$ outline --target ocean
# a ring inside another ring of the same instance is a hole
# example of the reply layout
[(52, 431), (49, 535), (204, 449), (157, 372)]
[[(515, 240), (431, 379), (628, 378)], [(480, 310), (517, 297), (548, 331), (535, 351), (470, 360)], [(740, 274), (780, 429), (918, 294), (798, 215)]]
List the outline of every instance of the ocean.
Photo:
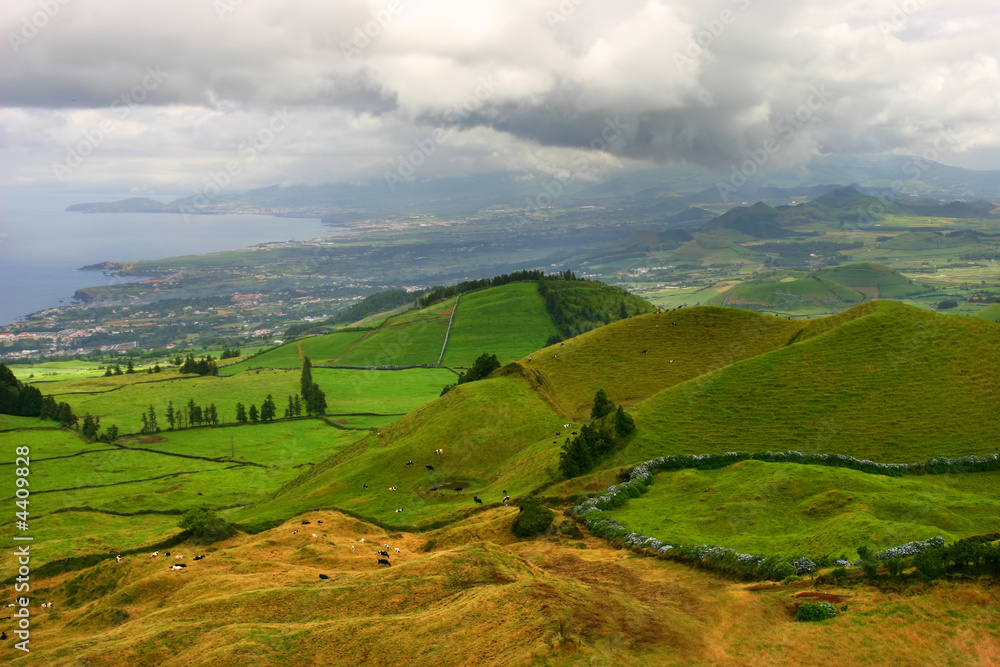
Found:
[(13, 323), (36, 311), (71, 303), (74, 292), (80, 288), (124, 281), (120, 278), (106, 277), (99, 271), (78, 271), (80, 267), (108, 261), (126, 261), (161, 258), (237, 249), (272, 241), (304, 240), (338, 235), (339, 230), (321, 223), (319, 219), (227, 214), (184, 217), (178, 214), (68, 213), (64, 210), (70, 204), (94, 201), (112, 201), (130, 196), (57, 195), (47, 196), (12, 196), (5, 191), (0, 210), (0, 325)]

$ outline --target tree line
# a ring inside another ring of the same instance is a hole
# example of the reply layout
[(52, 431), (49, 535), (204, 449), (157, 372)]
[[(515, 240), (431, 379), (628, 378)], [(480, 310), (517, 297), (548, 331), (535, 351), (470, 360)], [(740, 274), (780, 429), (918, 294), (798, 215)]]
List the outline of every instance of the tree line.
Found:
[(610, 454), (623, 446), (626, 440), (637, 429), (634, 420), (621, 405), (615, 406), (604, 389), (599, 389), (595, 394), (591, 415), (591, 423), (584, 425), (575, 437), (567, 437), (559, 456), (559, 471), (567, 478), (575, 477), (590, 471)]
[(58, 402), (50, 395), (43, 396), (39, 389), (21, 382), (5, 364), (0, 363), (0, 414), (39, 418), (56, 421), (65, 427), (75, 426), (77, 419), (70, 405), (64, 402)]

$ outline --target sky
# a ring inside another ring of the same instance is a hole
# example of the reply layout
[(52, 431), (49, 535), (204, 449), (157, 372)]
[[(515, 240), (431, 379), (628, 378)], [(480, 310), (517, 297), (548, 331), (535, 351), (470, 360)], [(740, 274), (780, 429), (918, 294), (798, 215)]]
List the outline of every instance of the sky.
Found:
[(110, 191), (151, 195), (197, 191), (211, 177), (237, 192), (258, 186), (423, 179), (498, 171), (598, 179), (614, 172), (659, 164), (694, 164), (722, 170), (756, 155), (770, 168), (790, 166), (820, 154), (887, 153), (934, 156), (939, 162), (979, 169), (1000, 169), (1000, 4), (978, 0), (864, 0), (840, 2), (801, 0), (299, 0), (288, 2), (246, 0), (3, 0), (0, 23), (6, 43), (0, 49), (0, 180), (4, 187)]

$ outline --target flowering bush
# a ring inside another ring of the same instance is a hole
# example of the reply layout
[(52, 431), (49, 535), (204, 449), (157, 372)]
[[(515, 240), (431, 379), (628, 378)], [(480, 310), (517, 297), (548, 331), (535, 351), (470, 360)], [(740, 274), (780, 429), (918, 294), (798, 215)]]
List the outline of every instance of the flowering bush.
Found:
[(885, 560), (901, 558), (905, 556), (911, 556), (935, 547), (942, 547), (946, 544), (944, 538), (940, 536), (921, 541), (914, 541), (879, 552), (873, 555), (875, 560)]
[(800, 575), (815, 572), (817, 568), (816, 563), (807, 557), (802, 557), (793, 562), (795, 568), (796, 574)]
[(804, 622), (821, 621), (826, 619), (835, 617), (837, 614), (836, 608), (830, 602), (823, 600), (811, 602), (804, 602), (799, 608), (797, 618), (800, 622)]

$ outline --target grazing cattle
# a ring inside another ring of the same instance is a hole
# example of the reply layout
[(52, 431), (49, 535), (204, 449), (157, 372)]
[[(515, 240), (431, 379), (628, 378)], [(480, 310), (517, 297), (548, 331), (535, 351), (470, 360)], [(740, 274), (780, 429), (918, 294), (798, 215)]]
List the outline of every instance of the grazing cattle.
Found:
[(645, 349), (640, 353), (643, 354), (647, 354), (648, 350), (646, 349)]
[(327, 575), (323, 574), (319, 574), (319, 579), (324, 580), (330, 579), (329, 578)]
[(413, 465), (413, 464), (412, 460), (408, 460), (410, 461), (407, 461), (406, 466), (409, 467)]
[(367, 490), (368, 489), (368, 485), (366, 484), (363, 485), (363, 490)]
[(159, 552), (155, 551), (149, 556), (152, 558), (157, 557), (158, 555), (158, 553)]
[(403, 511), (403, 509), (401, 508), (399, 508), (395, 510), (395, 513), (402, 513)]
[(672, 327), (673, 326), (677, 326), (677, 323), (675, 322), (671, 322)]
[(389, 554), (388, 552), (383, 550), (380, 550), (377, 552), (379, 556), (384, 556), (385, 558), (389, 558)]
[(196, 555), (193, 560), (196, 561), (204, 559), (206, 557), (203, 555)]
[(434, 467), (430, 465), (426, 464), (425, 465), (425, 469), (428, 471), (433, 471), (434, 469)]
[(301, 525), (309, 525), (310, 523), (311, 522), (307, 520), (303, 520), (301, 523)]
[(353, 554), (355, 551), (355, 546), (353, 545), (351, 545), (351, 550)]
[(8, 638), (6, 632), (3, 632), (1, 636), (0, 634), (0, 640), (5, 640)]
[(169, 557), (171, 555), (169, 551), (166, 551), (165, 554), (165, 556)]
[(561, 434), (561, 432), (556, 432), (556, 436), (560, 436)]
[(552, 441), (552, 444), (556, 444), (559, 442), (557, 441)]
[(399, 548), (397, 546), (394, 550), (396, 554), (401, 554), (401, 552)]
[(565, 347), (565, 343), (560, 343), (560, 347)]
[(432, 492), (439, 490), (438, 489), (438, 487), (433, 487), (428, 490)]
[(473, 497), (474, 501), (478, 504), (482, 504), (483, 502), (481, 499), (476, 496)]
[(457, 487), (452, 490), (455, 492), (460, 492), (462, 491), (464, 487)]
[(673, 363), (674, 360), (671, 359), (669, 363)]
[(378, 558), (378, 563), (376, 563), (380, 566), (384, 565), (387, 566), (391, 566), (391, 563), (387, 560), (382, 558)]
[(318, 537), (314, 532), (311, 536), (314, 538), (317, 538)]
[(186, 556), (182, 555), (178, 555), (174, 557), (177, 560), (182, 559)]
[(323, 524), (323, 521), (318, 519), (317, 524)]
[(365, 541), (365, 538), (361, 538), (359, 541), (362, 543), (366, 542)]
[(503, 490), (502, 492), (505, 497), (508, 493), (507, 490)]
[(574, 436), (578, 434), (578, 432), (576, 431), (572, 431), (572, 435), (574, 435)]
[(297, 530), (293, 530), (292, 533), (293, 535), (298, 533), (299, 531)]
[(567, 429), (571, 427), (571, 424), (567, 424), (569, 423), (562, 425), (564, 426), (562, 427)]
[(557, 355), (553, 354), (555, 355), (552, 355), (552, 359), (554, 360), (557, 359)]
[(510, 501), (510, 497), (509, 496), (505, 496), (502, 501), (504, 504)]
[(116, 563), (121, 563), (122, 559), (122, 558), (119, 553), (119, 555), (116, 555)]
[(388, 488), (390, 489), (388, 490), (392, 491), (396, 491), (397, 489), (397, 487), (396, 486), (392, 486)]
[(384, 546), (385, 549), (389, 549), (390, 547), (391, 546), (387, 543), (385, 543)]
[(443, 449), (439, 448), (434, 451), (434, 454), (439, 456), (443, 455)]
[(180, 570), (186, 567), (186, 565), (182, 564), (175, 564), (171, 566), (167, 569), (176, 570)]
[(528, 357), (527, 358), (527, 362), (531, 363), (532, 358), (530, 356)]

